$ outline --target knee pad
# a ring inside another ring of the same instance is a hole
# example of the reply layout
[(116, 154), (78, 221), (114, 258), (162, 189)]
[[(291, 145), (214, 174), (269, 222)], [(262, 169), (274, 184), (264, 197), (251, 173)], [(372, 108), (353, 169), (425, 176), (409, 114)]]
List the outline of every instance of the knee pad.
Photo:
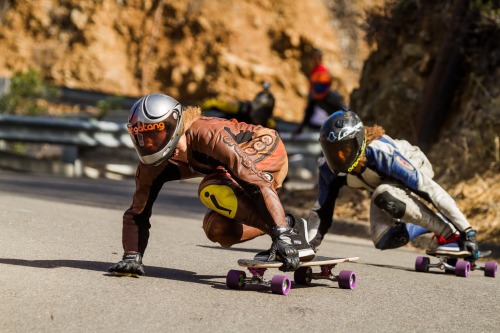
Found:
[(201, 201), (206, 207), (226, 217), (233, 219), (236, 214), (238, 206), (238, 200), (235, 191), (235, 185), (230, 178), (224, 175), (215, 174), (205, 177), (199, 185), (198, 194)]
[(406, 204), (400, 200), (396, 198), (388, 192), (383, 192), (377, 195), (374, 200), (375, 205), (379, 208), (386, 212), (390, 215), (395, 218), (400, 219), (404, 216), (406, 209)]
[(228, 223), (234, 224), (234, 221), (211, 210), (208, 210), (204, 217), (203, 224), (203, 228), (208, 239), (214, 242), (218, 242), (222, 247), (227, 248), (231, 247), (235, 242), (230, 240), (225, 232), (224, 226)]
[(203, 222), (203, 228), (208, 239), (215, 242), (217, 241), (218, 229), (219, 222), (221, 219), (225, 219), (226, 218), (217, 213), (209, 209), (205, 215)]
[(405, 223), (398, 223), (397, 225), (389, 229), (387, 232), (375, 245), (376, 248), (382, 250), (398, 248), (405, 245), (409, 242), (409, 234), (406, 227)]

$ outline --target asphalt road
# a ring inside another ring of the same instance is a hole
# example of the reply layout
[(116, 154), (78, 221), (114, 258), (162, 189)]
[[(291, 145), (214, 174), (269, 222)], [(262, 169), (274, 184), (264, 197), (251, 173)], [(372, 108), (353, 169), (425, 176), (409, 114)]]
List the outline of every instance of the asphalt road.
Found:
[[(147, 275), (139, 278), (115, 277), (106, 273), (107, 268), (121, 258), (121, 216), (129, 204), (134, 186), (133, 181), (70, 179), (0, 171), (0, 332), (289, 332), (389, 332), (500, 332), (500, 278), (488, 278), (476, 270), (466, 279), (441, 272), (418, 273), (413, 270), (416, 256), (423, 254), (409, 248), (380, 252), (367, 240), (328, 234), (318, 253), (327, 256), (360, 256), (359, 262), (340, 264), (333, 271), (354, 270), (359, 278), (355, 290), (340, 289), (336, 283), (321, 280), (308, 287), (293, 285), (289, 296), (271, 294), (266, 288), (254, 286), (242, 291), (228, 289), (224, 283), (228, 270), (237, 268), (237, 258), (252, 258), (254, 253), (270, 246), (270, 238), (265, 236), (229, 249), (223, 249), (206, 239), (201, 226), (204, 208), (196, 197), (197, 184), (192, 182), (177, 182), (166, 185), (155, 207), (149, 246), (144, 260)], [(282, 274), (277, 269), (266, 274)]]

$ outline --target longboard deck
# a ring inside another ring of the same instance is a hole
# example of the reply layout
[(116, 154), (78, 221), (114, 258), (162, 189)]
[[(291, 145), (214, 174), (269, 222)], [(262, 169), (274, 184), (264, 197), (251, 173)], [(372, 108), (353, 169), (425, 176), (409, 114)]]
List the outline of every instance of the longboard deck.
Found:
[[(446, 257), (448, 258), (459, 259), (469, 258), (473, 255), (469, 252), (466, 253), (468, 254), (456, 254), (452, 252), (441, 252), (443, 253), (439, 253), (433, 254), (427, 253), (428, 255), (436, 257)], [(480, 251), (480, 255), (479, 258), (482, 258), (487, 257), (491, 255), (491, 251), (487, 250), (489, 251)]]
[[(352, 262), (357, 261), (360, 257), (337, 258), (320, 256), (316, 256), (313, 260), (300, 263), (299, 267), (308, 267), (326, 265), (331, 265), (340, 263), (345, 262)], [(264, 261), (249, 259), (238, 259), (238, 265), (243, 267), (258, 268), (278, 268), (282, 266), (284, 262), (278, 261)]]

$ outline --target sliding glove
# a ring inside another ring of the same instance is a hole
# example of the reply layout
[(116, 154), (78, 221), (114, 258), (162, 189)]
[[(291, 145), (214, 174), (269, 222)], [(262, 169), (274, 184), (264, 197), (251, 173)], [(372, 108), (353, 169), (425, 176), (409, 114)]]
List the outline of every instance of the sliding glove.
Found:
[(137, 275), (144, 275), (144, 267), (142, 263), (142, 258), (141, 254), (137, 253), (125, 253), (121, 261), (112, 266), (107, 270), (110, 272), (114, 272), (119, 274), (123, 274), (128, 275), (126, 274)]
[(282, 271), (294, 271), (298, 268), (300, 263), (299, 254), (297, 250), (293, 245), (290, 236), (292, 233), (292, 229), (289, 227), (281, 227), (275, 226), (271, 231), (271, 235), (273, 242), (270, 250), (269, 261), (278, 260), (282, 261), (283, 265), (279, 269)]

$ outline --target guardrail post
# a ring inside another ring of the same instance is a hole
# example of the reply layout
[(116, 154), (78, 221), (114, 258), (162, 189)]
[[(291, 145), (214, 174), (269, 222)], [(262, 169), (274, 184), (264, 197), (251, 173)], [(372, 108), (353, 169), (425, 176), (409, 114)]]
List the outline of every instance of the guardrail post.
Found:
[(82, 163), (79, 158), (79, 148), (76, 146), (64, 145), (62, 151), (61, 160), (64, 166), (64, 170), (63, 171), (66, 176), (71, 177), (82, 177), (83, 173)]

